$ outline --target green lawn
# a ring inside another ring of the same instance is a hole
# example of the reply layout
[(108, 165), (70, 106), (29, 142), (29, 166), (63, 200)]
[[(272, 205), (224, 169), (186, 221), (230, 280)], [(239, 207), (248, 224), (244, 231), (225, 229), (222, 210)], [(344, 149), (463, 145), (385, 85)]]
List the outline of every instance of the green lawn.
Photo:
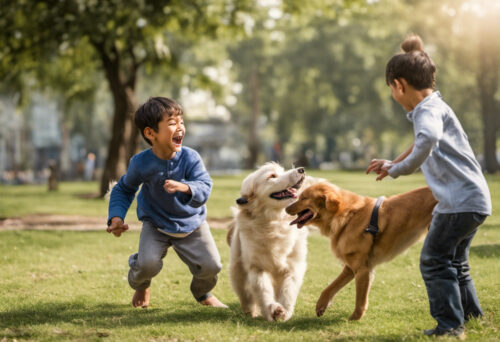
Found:
[[(313, 232), (309, 239), (308, 268), (293, 318), (285, 323), (269, 323), (262, 319), (252, 319), (243, 315), (228, 279), (229, 249), (225, 242), (225, 230), (213, 230), (224, 266), (214, 293), (230, 306), (229, 310), (202, 307), (192, 299), (189, 290), (190, 277), (188, 269), (171, 249), (164, 261), (164, 270), (153, 280), (151, 306), (148, 310), (131, 308), (130, 301), (133, 293), (126, 280), (128, 255), (137, 250), (139, 232), (128, 232), (119, 239), (100, 231), (0, 231), (0, 340), (35, 341), (69, 340), (86, 341), (179, 341), (184, 340), (207, 341), (317, 341), (328, 340), (351, 341), (430, 341), (421, 335), (421, 329), (434, 327), (434, 322), (429, 314), (426, 293), (418, 268), (418, 256), (421, 244), (415, 245), (405, 254), (378, 268), (370, 296), (370, 307), (361, 322), (346, 321), (354, 307), (354, 287), (352, 283), (341, 291), (323, 317), (316, 318), (314, 311), (316, 301), (321, 291), (342, 269), (330, 252), (327, 239)], [(500, 219), (497, 214), (500, 209), (500, 176), (488, 178), (494, 204), (494, 215), (485, 222), (473, 242), (470, 258), (476, 286), (485, 314), (484, 319), (467, 324), (468, 341), (499, 341), (500, 319), (498, 315), (500, 304)], [(44, 186), (0, 186), (0, 218), (36, 213), (47, 213), (98, 216), (106, 217), (106, 204), (100, 199), (86, 199), (82, 196), (98, 189), (95, 183), (62, 183), (59, 193), (47, 194)], [(345, 188), (363, 194), (376, 196), (402, 192), (425, 184), (421, 174), (376, 183), (373, 176), (343, 172), (311, 172), (313, 176), (323, 177)], [(237, 196), (242, 176), (214, 177), (214, 189), (208, 205), (209, 216), (218, 218), (230, 215), (229, 207)]]

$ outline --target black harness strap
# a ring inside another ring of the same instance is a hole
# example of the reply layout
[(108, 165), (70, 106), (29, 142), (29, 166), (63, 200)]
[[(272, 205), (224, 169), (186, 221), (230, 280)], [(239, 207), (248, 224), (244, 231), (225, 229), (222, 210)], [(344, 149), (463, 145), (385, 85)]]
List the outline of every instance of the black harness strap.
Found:
[(372, 212), (369, 225), (365, 230), (365, 232), (367, 232), (373, 235), (375, 240), (377, 236), (379, 230), (378, 223), (378, 214), (379, 208), (385, 198), (386, 197), (382, 196), (377, 199), (377, 200), (373, 209)]

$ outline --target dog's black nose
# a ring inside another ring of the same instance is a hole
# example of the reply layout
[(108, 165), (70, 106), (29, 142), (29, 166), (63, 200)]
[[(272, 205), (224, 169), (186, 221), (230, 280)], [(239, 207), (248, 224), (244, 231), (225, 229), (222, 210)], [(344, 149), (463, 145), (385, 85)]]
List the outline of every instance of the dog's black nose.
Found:
[(297, 171), (300, 173), (305, 173), (305, 169), (303, 167), (299, 167), (298, 169), (297, 167)]
[(237, 199), (236, 202), (237, 204), (242, 205), (246, 204), (248, 203), (248, 199), (244, 197), (241, 197)]

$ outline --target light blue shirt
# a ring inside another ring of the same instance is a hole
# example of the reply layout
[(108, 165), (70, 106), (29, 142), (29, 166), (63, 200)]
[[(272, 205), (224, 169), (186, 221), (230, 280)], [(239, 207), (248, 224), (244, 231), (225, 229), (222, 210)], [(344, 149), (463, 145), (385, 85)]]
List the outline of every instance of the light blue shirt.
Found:
[[(108, 220), (108, 226), (112, 217), (119, 217), (124, 219), (139, 187), (142, 183), (141, 191), (138, 196), (137, 216), (142, 221), (146, 220), (151, 222), (157, 227), (167, 233), (182, 234), (191, 232), (201, 225), (206, 219), (206, 204), (212, 188), (212, 181), (198, 153), (193, 149), (183, 146), (181, 150), (172, 159), (162, 160), (153, 153), (152, 149), (148, 149), (139, 153), (132, 157), (126, 174), (122, 176), (112, 191), (110, 197)], [(166, 179), (175, 180), (188, 185), (192, 191), (191, 195), (179, 192), (170, 194), (162, 187)]]
[(443, 100), (439, 92), (434, 92), (421, 101), (411, 112), (407, 113), (407, 117), (413, 124), (415, 138), (413, 151), (402, 161), (393, 165), (388, 172), (391, 177), (396, 178), (401, 175), (411, 174), (420, 167), (432, 192), (438, 203), (434, 209), (434, 213), (449, 213), (474, 212), (491, 216), (492, 208), (489, 189), (478, 162), (475, 158), (467, 137), (458, 119), (453, 111)]

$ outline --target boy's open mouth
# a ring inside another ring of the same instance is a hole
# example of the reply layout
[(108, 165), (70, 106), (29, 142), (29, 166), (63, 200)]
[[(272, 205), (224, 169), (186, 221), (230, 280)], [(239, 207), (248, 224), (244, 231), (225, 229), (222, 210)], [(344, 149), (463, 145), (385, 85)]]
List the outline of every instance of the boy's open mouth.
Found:
[(183, 137), (181, 136), (176, 136), (178, 137), (174, 137), (172, 138), (173, 142), (177, 145), (180, 145), (182, 143)]

